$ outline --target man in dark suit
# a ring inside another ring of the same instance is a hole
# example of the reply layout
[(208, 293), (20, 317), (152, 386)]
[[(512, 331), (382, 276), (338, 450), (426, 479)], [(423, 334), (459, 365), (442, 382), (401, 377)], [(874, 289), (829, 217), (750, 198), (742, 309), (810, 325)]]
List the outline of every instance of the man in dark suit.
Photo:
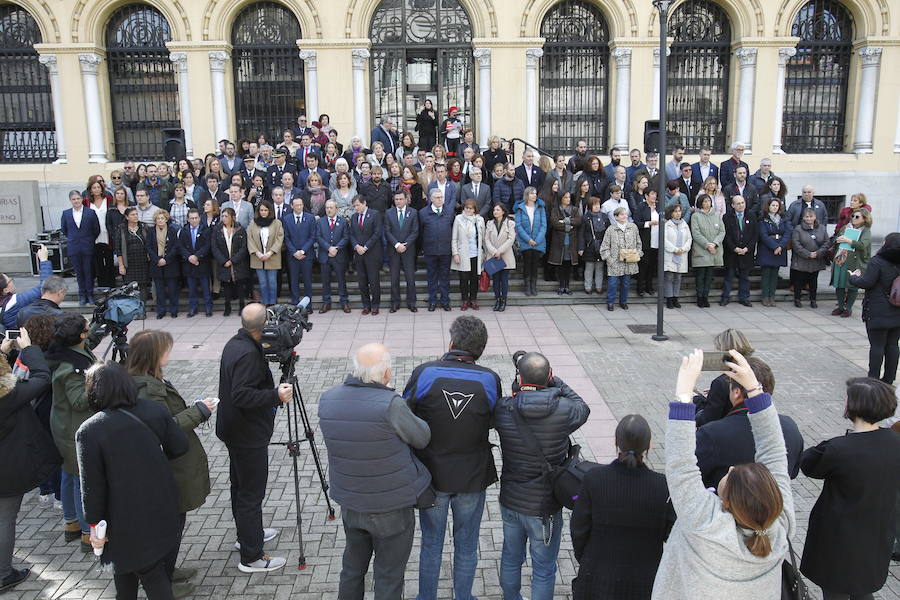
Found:
[(758, 216), (760, 211), (759, 202), (759, 197), (755, 187), (749, 183), (748, 176), (748, 169), (744, 166), (738, 166), (735, 170), (734, 175), (735, 179), (734, 183), (724, 187), (723, 192), (726, 202), (730, 203), (733, 197), (738, 195), (744, 198), (748, 212)]
[(436, 164), (434, 168), (435, 172), (435, 180), (431, 182), (425, 191), (426, 197), (430, 198), (431, 191), (438, 188), (442, 193), (446, 206), (454, 213), (457, 207), (462, 205), (458, 204), (459, 193), (459, 189), (455, 183), (447, 178), (447, 167), (443, 164)]
[(344, 313), (351, 313), (346, 284), (346, 272), (349, 259), (348, 247), (349, 241), (349, 224), (345, 218), (337, 216), (337, 204), (333, 199), (325, 202), (325, 216), (319, 219), (316, 224), (316, 235), (318, 250), (318, 259), (320, 263), (322, 278), (323, 304), (318, 313), (327, 313), (331, 308), (331, 281), (332, 275), (337, 279), (340, 303)]
[(296, 180), (296, 169), (291, 165), (286, 164), (286, 153), (281, 147), (274, 152), (275, 164), (269, 167), (267, 174), (267, 182), (270, 188), (278, 186), (283, 186), (282, 179), (282, 175), (286, 172), (292, 172)]
[[(733, 465), (747, 464), (755, 461), (755, 444), (745, 401), (748, 393), (729, 378), (729, 397), (731, 404), (731, 409), (725, 417), (705, 424), (698, 429), (696, 435), (696, 458), (706, 488), (718, 488), (719, 483)], [(788, 469), (789, 476), (793, 479), (798, 476), (800, 459), (804, 446), (804, 441), (796, 423), (789, 416), (778, 414), (787, 451)], [(759, 358), (751, 357), (746, 359), (758, 382), (762, 384), (764, 392), (772, 394), (775, 386), (774, 376), (768, 365)]]
[(210, 173), (205, 177), (206, 189), (210, 197), (211, 198), (216, 200), (220, 207), (230, 199), (226, 189), (223, 189), (221, 180), (219, 178), (216, 174)]
[(312, 145), (312, 139), (311, 134), (303, 134), (298, 138), (300, 145), (295, 154), (296, 163), (300, 169), (308, 167), (306, 158), (311, 155), (315, 155), (317, 158), (319, 163), (321, 163), (321, 152), (319, 148)]
[(534, 154), (531, 149), (526, 148), (523, 153), (523, 162), (515, 170), (515, 176), (524, 182), (525, 187), (534, 187), (540, 192), (544, 182), (546, 175), (540, 167), (534, 164)]
[(189, 311), (186, 318), (191, 318), (197, 314), (199, 301), (198, 292), (202, 293), (207, 317), (211, 317), (213, 308), (209, 284), (210, 271), (211, 239), (212, 230), (207, 227), (201, 227), (201, 217), (198, 209), (192, 207), (188, 212), (187, 225), (179, 230), (178, 235), (179, 248), (182, 259), (182, 273), (186, 276), (189, 299)]
[(685, 194), (688, 200), (689, 204), (693, 205), (693, 201), (700, 189), (702, 184), (701, 180), (697, 179), (693, 177), (693, 169), (690, 163), (684, 162), (680, 164), (679, 191)]
[(386, 116), (382, 116), (379, 124), (372, 130), (370, 138), (370, 147), (374, 148), (375, 142), (381, 142), (386, 153), (394, 154), (399, 144), (399, 137), (394, 128), (392, 117)]
[(69, 199), (72, 207), (63, 211), (61, 219), (61, 230), (67, 241), (67, 251), (76, 275), (79, 297), (79, 304), (83, 306), (94, 302), (93, 291), (95, 239), (100, 235), (100, 225), (96, 212), (92, 209), (84, 206), (81, 192), (72, 189), (69, 193)]
[(426, 264), (428, 287), (428, 310), (434, 312), (439, 301), (444, 311), (450, 311), (449, 286), (452, 232), (455, 216), (452, 208), (445, 206), (444, 195), (440, 189), (434, 188), (429, 191), (430, 204), (419, 210), (419, 226), (423, 242), (422, 246)]
[(236, 149), (234, 144), (230, 141), (226, 143), (225, 154), (220, 159), (223, 174), (224, 173), (230, 175), (241, 172), (244, 166), (241, 158), (236, 155)]
[(710, 161), (711, 153), (711, 148), (701, 148), (699, 154), (700, 160), (692, 165), (692, 178), (699, 180), (702, 184), (710, 176), (715, 177), (718, 181), (719, 173), (719, 168)]
[(491, 190), (489, 185), (483, 183), (483, 173), (481, 169), (473, 166), (469, 170), (469, 175), (471, 182), (461, 187), (460, 195), (460, 204), (463, 205), (467, 199), (471, 198), (476, 201), (477, 211), (487, 222), (491, 217), (491, 212), (493, 207)]
[(747, 210), (744, 198), (739, 195), (732, 197), (731, 208), (723, 217), (725, 227), (724, 250), (724, 260), (726, 269), (720, 305), (725, 307), (729, 302), (734, 275), (737, 274), (739, 279), (739, 303), (745, 306), (752, 306), (749, 297), (750, 288), (749, 281), (749, 274), (755, 263), (755, 251), (758, 233), (758, 227), (756, 215)]
[(386, 211), (384, 219), (384, 229), (390, 263), (391, 291), (391, 313), (397, 312), (400, 305), (400, 271), (402, 267), (406, 282), (406, 304), (411, 312), (417, 312), (416, 303), (415, 275), (416, 265), (416, 241), (419, 232), (418, 213), (408, 207), (409, 199), (403, 189), (398, 189), (393, 195), (395, 208)]
[(369, 209), (366, 198), (358, 194), (353, 201), (355, 212), (350, 218), (350, 246), (355, 256), (356, 271), (359, 283), (363, 307), (362, 314), (366, 315), (371, 314), (375, 315), (379, 314), (381, 293), (380, 282), (380, 271), (383, 259), (382, 236), (382, 215), (377, 211)]
[(299, 139), (305, 134), (311, 135), (311, 129), (308, 125), (308, 120), (306, 115), (299, 115), (297, 120), (297, 124), (292, 130), (293, 137), (296, 139)]
[(284, 194), (284, 201), (286, 206), (292, 206), (293, 198), (301, 196), (302, 190), (301, 188), (295, 186), (295, 176), (293, 172), (287, 171), (282, 176), (282, 187)]
[(267, 179), (267, 171), (256, 168), (256, 158), (248, 155), (243, 160), (243, 168), (240, 172), (243, 182), (244, 188), (247, 189), (252, 185), (252, 180), (255, 175), (259, 175), (263, 176), (264, 180)]
[(310, 152), (305, 157), (303, 162), (299, 162), (300, 165), (304, 165), (303, 170), (298, 174), (297, 181), (297, 187), (304, 189), (306, 188), (306, 181), (311, 172), (315, 172), (319, 174), (323, 182), (328, 182), (330, 177), (330, 173), (319, 167), (320, 162), (320, 158), (318, 154), (314, 152)]
[(304, 285), (304, 296), (312, 298), (313, 247), (316, 240), (316, 219), (312, 214), (304, 211), (303, 199), (299, 196), (294, 198), (291, 204), (292, 212), (285, 214), (282, 218), (284, 233), (284, 242), (288, 253), (287, 261), (290, 279), (291, 302), (296, 305), (300, 300), (299, 286), (301, 277)]

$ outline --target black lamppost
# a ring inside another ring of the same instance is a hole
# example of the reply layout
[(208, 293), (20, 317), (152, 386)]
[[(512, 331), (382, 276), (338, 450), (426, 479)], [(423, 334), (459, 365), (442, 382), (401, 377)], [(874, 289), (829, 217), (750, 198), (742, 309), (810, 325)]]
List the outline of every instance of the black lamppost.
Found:
[(667, 120), (666, 109), (667, 87), (667, 12), (672, 0), (653, 0), (654, 7), (658, 10), (660, 22), (659, 33), (660, 76), (659, 91), (659, 130), (660, 134), (659, 151), (658, 195), (657, 200), (658, 224), (658, 256), (657, 279), (657, 312), (656, 333), (651, 337), (655, 341), (665, 341), (669, 338), (664, 333), (664, 304), (663, 299), (665, 240), (665, 195), (667, 187), (666, 165), (665, 161), (667, 154)]

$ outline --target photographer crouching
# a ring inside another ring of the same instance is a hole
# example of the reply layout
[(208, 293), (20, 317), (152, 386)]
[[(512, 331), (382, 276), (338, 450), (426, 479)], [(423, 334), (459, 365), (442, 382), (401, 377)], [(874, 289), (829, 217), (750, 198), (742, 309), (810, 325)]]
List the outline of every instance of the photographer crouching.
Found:
[(241, 312), (241, 328), (225, 345), (220, 363), (218, 419), (216, 425), (216, 435), (227, 447), (230, 461), (231, 505), (237, 531), (237, 546), (240, 551), (239, 570), (246, 573), (273, 571), (284, 566), (287, 560), (282, 557), (272, 557), (263, 552), (263, 543), (277, 536), (277, 530), (262, 528), (262, 502), (266, 492), (268, 469), (268, 445), (273, 433), (276, 408), (292, 399), (292, 385), (282, 383), (276, 388), (267, 360), (260, 342), (267, 315), (265, 307), (257, 302), (246, 306)]

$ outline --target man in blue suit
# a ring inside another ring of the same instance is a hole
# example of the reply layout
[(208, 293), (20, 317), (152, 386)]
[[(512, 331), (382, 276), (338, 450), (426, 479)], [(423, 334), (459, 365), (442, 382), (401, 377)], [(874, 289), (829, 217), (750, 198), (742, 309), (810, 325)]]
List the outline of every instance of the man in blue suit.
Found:
[(305, 167), (298, 175), (298, 179), (297, 186), (302, 189), (306, 189), (306, 181), (310, 173), (315, 172), (319, 174), (323, 182), (328, 182), (330, 178), (331, 174), (327, 171), (319, 167), (320, 162), (319, 155), (316, 153), (311, 152), (305, 156)]
[(715, 177), (718, 181), (719, 175), (719, 168), (710, 161), (711, 155), (711, 148), (701, 148), (699, 155), (700, 160), (692, 165), (692, 178), (699, 181), (702, 185), (708, 177)]
[(318, 258), (321, 268), (322, 278), (323, 304), (318, 313), (327, 313), (331, 308), (331, 276), (337, 278), (341, 306), (344, 313), (351, 313), (346, 285), (346, 271), (349, 260), (348, 248), (349, 240), (349, 229), (348, 222), (343, 217), (337, 216), (337, 204), (333, 199), (325, 202), (325, 216), (319, 219), (316, 224), (316, 236), (318, 247)]
[(415, 275), (416, 253), (416, 241), (419, 231), (417, 211), (408, 208), (409, 199), (404, 189), (398, 189), (393, 195), (395, 208), (391, 208), (386, 211), (384, 221), (384, 228), (390, 262), (391, 290), (391, 313), (397, 312), (400, 305), (400, 271), (402, 267), (406, 281), (406, 304), (411, 312), (417, 312), (416, 303)]
[(296, 305), (300, 300), (299, 288), (301, 275), (304, 285), (304, 291), (303, 295), (312, 298), (312, 264), (315, 259), (313, 255), (313, 248), (316, 238), (316, 220), (313, 214), (303, 211), (304, 203), (302, 197), (295, 197), (292, 202), (292, 212), (283, 215), (282, 220), (284, 228), (284, 241), (287, 248), (287, 260), (290, 279), (291, 302)]
[(434, 312), (439, 301), (444, 311), (450, 311), (449, 286), (452, 230), (455, 217), (453, 210), (444, 204), (444, 195), (440, 189), (431, 189), (429, 193), (430, 204), (419, 210), (419, 224), (423, 245), (423, 250), (426, 266), (428, 286), (428, 311)]
[(187, 225), (178, 231), (179, 248), (182, 258), (182, 274), (186, 277), (189, 297), (189, 311), (186, 318), (191, 318), (198, 313), (199, 294), (202, 294), (207, 317), (211, 317), (213, 307), (209, 284), (212, 228), (206, 227), (201, 227), (201, 220), (199, 210), (194, 207), (188, 210)]
[(380, 284), (380, 271), (383, 260), (382, 230), (382, 213), (368, 208), (366, 197), (359, 195), (353, 201), (354, 212), (350, 218), (350, 247), (354, 256), (363, 307), (362, 315), (378, 315), (380, 308), (381, 291)]
[(372, 130), (370, 138), (371, 143), (370, 147), (374, 147), (375, 142), (380, 141), (383, 145), (385, 152), (391, 154), (395, 153), (399, 144), (399, 139), (398, 135), (394, 129), (392, 117), (384, 116), (380, 118), (380, 123)]
[(93, 266), (95, 246), (95, 241), (100, 233), (100, 227), (99, 220), (94, 210), (84, 206), (81, 192), (72, 189), (69, 193), (69, 199), (72, 207), (63, 211), (61, 219), (61, 230), (67, 241), (67, 251), (76, 274), (79, 296), (79, 304), (83, 306), (94, 302), (93, 293)]

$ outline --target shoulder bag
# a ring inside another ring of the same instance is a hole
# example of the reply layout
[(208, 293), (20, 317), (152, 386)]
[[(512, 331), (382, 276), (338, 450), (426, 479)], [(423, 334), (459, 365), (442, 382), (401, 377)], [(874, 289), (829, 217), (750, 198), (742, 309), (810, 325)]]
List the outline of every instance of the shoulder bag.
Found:
[(789, 539), (789, 560), (785, 559), (782, 563), (782, 583), (781, 600), (813, 600), (808, 588), (797, 567), (795, 554)]

